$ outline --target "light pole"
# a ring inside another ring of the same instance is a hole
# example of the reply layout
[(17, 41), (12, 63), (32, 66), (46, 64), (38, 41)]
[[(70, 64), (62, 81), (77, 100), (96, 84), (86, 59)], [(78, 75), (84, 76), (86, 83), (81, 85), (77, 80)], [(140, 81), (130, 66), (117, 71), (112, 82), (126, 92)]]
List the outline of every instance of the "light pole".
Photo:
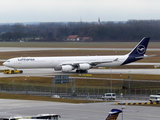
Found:
[(120, 94), (121, 98), (121, 105), (122, 103), (123, 93)]
[(28, 94), (28, 78), (27, 80), (28, 75), (25, 79), (26, 83), (26, 94)]
[(130, 74), (130, 70), (129, 73), (128, 78), (129, 82), (128, 80), (129, 84), (128, 86), (129, 88), (129, 100), (130, 98), (130, 79), (131, 81), (130, 77), (131, 79)]
[(125, 106), (122, 106), (121, 110), (122, 108), (122, 120), (123, 120), (123, 109), (125, 109)]
[(12, 82), (13, 87), (12, 85), (13, 89), (12, 87), (13, 91), (13, 95), (14, 93), (14, 79)]
[(110, 90), (112, 94), (112, 70), (110, 67), (110, 88), (111, 90)]

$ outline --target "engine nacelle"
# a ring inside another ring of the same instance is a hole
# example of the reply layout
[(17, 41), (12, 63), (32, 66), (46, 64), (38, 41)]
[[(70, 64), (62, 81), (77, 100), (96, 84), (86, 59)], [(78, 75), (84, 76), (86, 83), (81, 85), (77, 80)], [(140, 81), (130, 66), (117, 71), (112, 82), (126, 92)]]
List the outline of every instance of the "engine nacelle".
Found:
[(79, 67), (77, 67), (81, 70), (89, 70), (91, 67), (91, 65), (86, 63), (82, 63), (84, 64), (79, 64)]
[(73, 69), (74, 68), (70, 65), (63, 65), (62, 67), (62, 71), (65, 72), (71, 72)]

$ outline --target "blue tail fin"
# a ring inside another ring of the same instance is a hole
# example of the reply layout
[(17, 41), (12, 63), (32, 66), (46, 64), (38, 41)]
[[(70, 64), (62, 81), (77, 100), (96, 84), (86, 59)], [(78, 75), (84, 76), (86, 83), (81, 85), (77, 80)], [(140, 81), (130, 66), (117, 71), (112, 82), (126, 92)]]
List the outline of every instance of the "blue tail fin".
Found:
[(146, 57), (144, 56), (146, 52), (146, 48), (147, 49), (150, 38), (151, 37), (144, 37), (134, 48), (131, 52), (127, 54), (128, 56), (128, 57), (122, 65), (130, 63), (144, 58)]
[(121, 114), (122, 111), (118, 109), (112, 109), (109, 113), (108, 117), (104, 120), (117, 120), (117, 118), (120, 112)]
[(143, 56), (145, 53), (148, 46), (148, 45), (150, 38), (148, 37), (144, 37), (135, 47), (129, 54), (130, 55), (136, 55)]

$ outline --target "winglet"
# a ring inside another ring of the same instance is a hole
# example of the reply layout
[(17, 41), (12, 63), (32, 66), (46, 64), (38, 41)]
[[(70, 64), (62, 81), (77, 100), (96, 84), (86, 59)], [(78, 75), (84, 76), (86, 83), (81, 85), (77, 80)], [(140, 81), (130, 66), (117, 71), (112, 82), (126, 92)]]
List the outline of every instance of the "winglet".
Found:
[(121, 114), (122, 111), (118, 109), (112, 109), (109, 113), (108, 117), (104, 120), (117, 120), (117, 118), (120, 112)]

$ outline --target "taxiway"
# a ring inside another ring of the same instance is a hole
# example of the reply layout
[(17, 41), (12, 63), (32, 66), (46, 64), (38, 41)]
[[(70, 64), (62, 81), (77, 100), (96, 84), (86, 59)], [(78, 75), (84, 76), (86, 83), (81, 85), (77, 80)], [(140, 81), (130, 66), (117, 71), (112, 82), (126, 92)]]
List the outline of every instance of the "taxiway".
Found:
[[(89, 71), (88, 69), (88, 74), (121, 74), (119, 75), (126, 74), (145, 74), (156, 75), (160, 75), (160, 69), (90, 69)], [(0, 77), (9, 77), (24, 76), (38, 76), (53, 77), (55, 75), (64, 75), (79, 74), (74, 71), (74, 72), (67, 73), (59, 71), (55, 71), (54, 69), (21, 69), (23, 70), (23, 74), (6, 74), (0, 73)], [(0, 70), (8, 69), (7, 67), (1, 66), (0, 65)]]
[[(122, 109), (123, 105), (115, 105), (114, 106), (115, 102), (109, 102), (95, 103), (75, 104), (68, 103), (52, 102), (41, 101), (23, 100), (12, 100), (0, 99), (0, 117), (19, 116), (29, 116), (39, 114), (46, 114), (44, 113), (53, 114), (57, 114), (61, 115), (61, 116), (60, 120), (104, 120), (108, 115), (108, 111), (109, 113), (112, 108)], [(160, 118), (159, 112), (159, 107), (135, 106), (131, 106), (127, 105), (129, 106), (125, 106), (125, 109), (123, 109), (123, 119), (126, 120), (159, 120)], [(126, 100), (122, 102), (144, 102), (142, 101), (126, 101)], [(122, 114), (120, 114), (118, 118), (118, 120), (121, 120), (122, 116)]]

